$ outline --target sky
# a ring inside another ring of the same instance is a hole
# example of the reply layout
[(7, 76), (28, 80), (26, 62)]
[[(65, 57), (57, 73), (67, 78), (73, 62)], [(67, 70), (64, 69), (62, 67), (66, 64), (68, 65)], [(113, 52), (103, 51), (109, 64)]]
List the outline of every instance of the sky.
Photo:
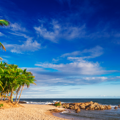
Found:
[(25, 88), (22, 94), (21, 98), (120, 98), (120, 31), (120, 0), (0, 0), (0, 19), (5, 19), (10, 22), (10, 26), (6, 26), (0, 27), (0, 41), (5, 47), (7, 51), (0, 50), (0, 55), (3, 59), (2, 62), (6, 62), (9, 64), (16, 64), (19, 68), (26, 69), (31, 72), (32, 72), (35, 77), (37, 85), (32, 85), (28, 88)]

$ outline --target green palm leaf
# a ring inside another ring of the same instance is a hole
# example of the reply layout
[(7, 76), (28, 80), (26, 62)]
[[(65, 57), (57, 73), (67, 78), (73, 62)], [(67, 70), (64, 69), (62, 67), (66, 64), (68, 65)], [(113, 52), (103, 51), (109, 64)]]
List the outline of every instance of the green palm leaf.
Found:
[(2, 47), (2, 49), (6, 51), (6, 50), (2, 43), (0, 41), (0, 47)]
[(0, 25), (3, 26), (3, 25), (8, 26), (10, 23), (6, 20), (2, 19), (1, 21), (0, 19)]

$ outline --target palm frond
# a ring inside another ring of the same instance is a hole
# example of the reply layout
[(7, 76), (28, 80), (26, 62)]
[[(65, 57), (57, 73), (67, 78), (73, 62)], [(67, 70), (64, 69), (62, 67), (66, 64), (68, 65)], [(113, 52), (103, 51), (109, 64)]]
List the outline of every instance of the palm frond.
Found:
[(2, 43), (0, 41), (0, 47), (2, 47), (2, 49), (6, 51), (6, 50)]
[(2, 19), (1, 21), (0, 19), (0, 25), (3, 26), (3, 25), (8, 26), (10, 23), (6, 20)]

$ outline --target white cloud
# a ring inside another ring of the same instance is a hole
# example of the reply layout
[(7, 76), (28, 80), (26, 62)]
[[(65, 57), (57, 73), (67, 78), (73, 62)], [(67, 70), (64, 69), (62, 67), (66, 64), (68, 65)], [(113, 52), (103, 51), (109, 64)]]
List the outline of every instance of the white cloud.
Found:
[[(103, 53), (103, 48), (99, 46), (97, 46), (91, 49), (86, 49), (82, 51), (75, 51), (70, 53), (66, 53), (60, 56), (63, 57), (69, 56), (68, 59), (79, 59), (83, 58), (81, 59), (88, 58), (94, 58), (102, 55)], [(87, 53), (88, 53), (89, 55), (88, 56), (80, 57), (70, 57), (73, 56), (78, 56), (78, 55), (82, 56)]]
[(25, 44), (20, 45), (16, 44), (10, 44), (4, 43), (5, 48), (11, 51), (11, 52), (20, 53), (24, 52), (25, 51), (29, 51), (33, 52), (38, 50), (41, 49), (41, 44), (36, 41), (37, 40), (33, 41), (32, 38), (24, 34), (13, 34), (15, 35), (22, 36), (27, 39), (24, 43)]
[(26, 28), (22, 27), (20, 27), (22, 26), (17, 23), (13, 23), (15, 24), (10, 24), (11, 30), (15, 31), (19, 31), (26, 32)]
[(51, 24), (52, 24), (52, 30), (51, 31), (47, 30), (48, 29), (44, 27), (42, 23), (42, 25), (38, 27), (34, 27), (34, 28), (38, 34), (39, 34), (46, 39), (47, 39), (53, 42), (57, 42), (57, 40), (56, 39), (59, 34), (60, 30), (60, 28), (59, 24), (55, 21), (53, 20)]
[(48, 25), (47, 29), (44, 25), (42, 21), (41, 24), (42, 22), (41, 26), (37, 27), (34, 27), (35, 31), (36, 29), (37, 34), (48, 40), (49, 40), (53, 42), (57, 42), (60, 38), (64, 39), (71, 40), (75, 38), (81, 38), (85, 36), (85, 32), (84, 28), (85, 30), (85, 25), (81, 26), (82, 27), (67, 26), (63, 26), (58, 23), (58, 21), (52, 20), (52, 22)]
[(55, 64), (47, 63), (49, 64), (44, 63), (40, 64), (35, 64), (36, 66), (40, 66), (44, 68), (50, 68), (55, 69), (59, 71), (61, 71), (65, 73), (72, 74), (77, 74), (81, 75), (79, 74), (86, 75), (95, 75), (102, 74), (106, 71), (104, 70), (100, 67), (98, 63), (93, 63), (83, 60), (79, 61), (76, 61), (71, 63), (65, 64)]
[(4, 35), (1, 31), (0, 34), (0, 36), (3, 36)]

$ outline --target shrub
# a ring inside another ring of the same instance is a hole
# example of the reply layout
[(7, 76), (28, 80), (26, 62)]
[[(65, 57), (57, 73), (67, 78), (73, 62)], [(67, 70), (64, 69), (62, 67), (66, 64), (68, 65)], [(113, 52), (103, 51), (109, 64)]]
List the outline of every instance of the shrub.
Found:
[(0, 104), (0, 107), (3, 107), (3, 104)]
[(55, 102), (55, 106), (61, 106), (60, 102), (56, 103)]

